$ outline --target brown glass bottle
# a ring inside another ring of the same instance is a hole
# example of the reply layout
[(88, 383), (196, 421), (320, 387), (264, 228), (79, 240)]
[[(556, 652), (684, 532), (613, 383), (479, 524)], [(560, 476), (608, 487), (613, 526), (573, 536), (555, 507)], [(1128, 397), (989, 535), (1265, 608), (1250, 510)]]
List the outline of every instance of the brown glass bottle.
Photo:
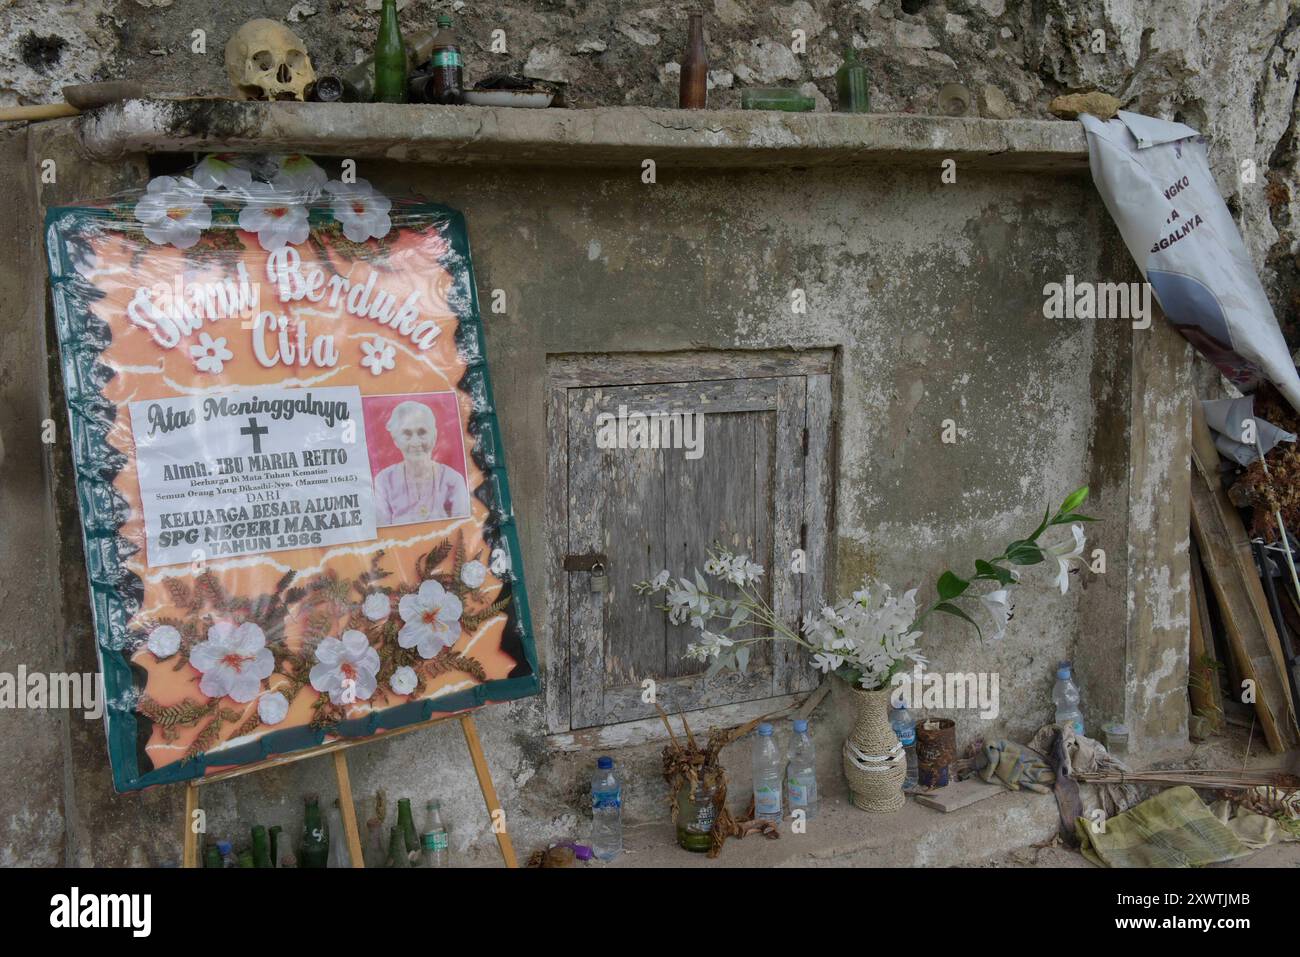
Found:
[(441, 15), (436, 18), (439, 29), (432, 44), (428, 81), (424, 85), (424, 97), (426, 102), (438, 104), (459, 104), (463, 102), (463, 62), (458, 44), (458, 39), (449, 16)]
[(702, 109), (706, 107), (707, 99), (707, 72), (708, 68), (701, 13), (690, 13), (687, 48), (681, 64), (679, 95), (679, 107), (685, 109)]

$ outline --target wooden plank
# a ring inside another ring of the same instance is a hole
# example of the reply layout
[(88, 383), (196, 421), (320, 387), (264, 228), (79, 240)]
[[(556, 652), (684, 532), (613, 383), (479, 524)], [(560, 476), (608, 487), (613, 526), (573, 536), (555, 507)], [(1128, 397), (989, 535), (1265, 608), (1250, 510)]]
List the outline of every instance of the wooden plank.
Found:
[(193, 781), (186, 784), (182, 867), (187, 868), (195, 868), (199, 867), (198, 854), (198, 836), (195, 826), (196, 813), (199, 809), (198, 794), (198, 787)]
[[(831, 376), (828, 372), (807, 376), (806, 426), (808, 433), (808, 450), (804, 460), (805, 505), (804, 520), (806, 527), (802, 545), (806, 555), (807, 569), (801, 581), (801, 615), (809, 613), (818, 614), (822, 605), (829, 600), (831, 586), (834, 580), (834, 553), (831, 543), (831, 532), (835, 481), (833, 396)], [(802, 687), (815, 687), (819, 675), (809, 668)]]
[(512, 869), (518, 866), (504, 813), (495, 790), (473, 717), (470, 713), (460, 716), (461, 726), (485, 803), (488, 811), (490, 824), (495, 835), (506, 867)]
[[(769, 482), (769, 476), (755, 476), (754, 414), (706, 415), (704, 454), (693, 461), (682, 455), (667, 455), (664, 460), (666, 497), (673, 504), (665, 516), (666, 566), (677, 574), (691, 575), (694, 569), (702, 568), (714, 543), (752, 558), (755, 553), (756, 499), (763, 496), (755, 487), (757, 482)], [(668, 626), (664, 675), (674, 677), (703, 672), (707, 664), (683, 658), (688, 644), (698, 640), (698, 631), (687, 622)], [(724, 597), (735, 597), (736, 588), (712, 580), (710, 584)], [(757, 670), (769, 660), (762, 646), (752, 662)], [(731, 636), (739, 640), (754, 637), (753, 628), (740, 628)], [(663, 701), (666, 710), (678, 709), (675, 702)], [(764, 693), (770, 694), (770, 672)], [(770, 583), (770, 576), (765, 576), (764, 591)]]
[(548, 730), (554, 732), (570, 729), (571, 721), (568, 592), (568, 575), (562, 567), (569, 544), (567, 524), (568, 484), (568, 389), (550, 382), (547, 393), (546, 416), (545, 534), (546, 632), (542, 644), (545, 673), (543, 689)]
[(603, 411), (617, 414), (620, 406), (625, 405), (628, 412), (681, 414), (696, 413), (710, 414), (772, 410), (776, 409), (776, 394), (779, 380), (774, 378), (729, 379), (624, 385), (617, 388), (608, 385), (601, 387), (608, 401)]
[(1194, 714), (1206, 720), (1208, 734), (1217, 734), (1222, 730), (1223, 720), (1222, 696), (1206, 595), (1204, 590), (1203, 569), (1197, 545), (1194, 539), (1190, 544), (1190, 563), (1192, 596), (1189, 653), (1189, 694)]
[[(774, 456), (774, 499), (772, 608), (778, 619), (793, 630), (798, 631), (802, 608), (802, 586), (797, 577), (788, 573), (789, 564), (800, 543), (804, 512), (804, 453), (803, 438), (806, 421), (807, 386), (804, 377), (789, 377), (781, 381), (778, 391), (777, 423)], [(775, 693), (800, 691), (809, 687), (809, 675), (815, 676), (804, 649), (789, 640), (773, 644), (773, 687)]]
[[(1245, 587), (1233, 558), (1230, 536), (1214, 503), (1214, 496), (1199, 475), (1193, 480), (1191, 502), (1194, 533), (1200, 546), (1202, 558), (1220, 607), (1227, 643), (1236, 661), (1237, 669), (1243, 680), (1252, 681), (1256, 689), (1255, 709), (1268, 747), (1274, 751), (1284, 751), (1287, 746), (1287, 737), (1283, 732), (1285, 715), (1278, 709), (1280, 688), (1272, 674), (1271, 659), (1262, 635), (1262, 626), (1245, 593)], [(1240, 695), (1239, 687), (1232, 693)]]
[(913, 798), (917, 804), (945, 813), (950, 813), (1000, 794), (1007, 793), (1007, 789), (999, 784), (987, 783), (977, 777), (973, 777), (930, 792), (920, 791), (911, 792)]
[[(597, 447), (593, 425), (596, 413), (604, 406), (603, 392), (597, 389), (570, 390), (567, 434), (568, 452), (567, 533), (572, 554), (605, 552), (607, 540), (603, 525), (605, 480), (602, 474), (604, 459)], [(570, 669), (571, 728), (588, 727), (605, 721), (604, 685), (606, 641), (605, 636), (605, 597), (592, 591), (590, 572), (575, 572), (566, 574)]]
[(1252, 674), (1241, 668), (1243, 678), (1255, 678), (1257, 690), (1256, 706), (1264, 729), (1271, 749), (1280, 751), (1300, 741), (1291, 701), (1285, 659), (1257, 571), (1247, 534), (1239, 514), (1222, 487), (1211, 488), (1203, 476), (1218, 473), (1218, 452), (1206, 446), (1205, 435), (1209, 430), (1198, 406), (1193, 411), (1193, 434), (1200, 434), (1193, 444), (1193, 456), (1198, 468), (1192, 484), (1193, 524), (1200, 536), (1201, 555), (1216, 591), (1227, 634), (1239, 644), (1238, 665), (1242, 664), (1241, 652), (1250, 661)]
[(334, 751), (333, 760), (339, 794), (340, 810), (344, 828), (344, 832), (352, 868), (364, 868), (364, 861), (345, 750)]
[[(684, 451), (648, 449), (595, 449), (584, 446), (584, 454), (601, 457), (599, 515), (603, 538), (602, 551), (608, 555), (607, 589), (603, 596), (604, 661), (602, 679), (606, 694), (601, 723), (650, 716), (654, 706), (640, 702), (642, 679), (663, 680), (667, 644), (666, 616), (658, 607), (659, 601), (636, 594), (633, 583), (651, 578), (665, 567), (673, 567), (665, 552), (666, 493), (665, 486), (666, 460), (683, 457)], [(635, 713), (622, 713), (619, 705), (607, 696), (611, 689), (632, 686)], [(598, 410), (607, 411), (629, 400), (626, 389), (610, 389)], [(570, 516), (570, 523), (583, 518)], [(633, 403), (629, 408), (644, 408)]]
[(561, 354), (548, 357), (548, 373), (553, 384), (572, 388), (701, 380), (799, 376), (832, 372), (835, 351), (828, 349), (800, 350), (777, 350), (755, 351), (690, 351), (674, 352)]

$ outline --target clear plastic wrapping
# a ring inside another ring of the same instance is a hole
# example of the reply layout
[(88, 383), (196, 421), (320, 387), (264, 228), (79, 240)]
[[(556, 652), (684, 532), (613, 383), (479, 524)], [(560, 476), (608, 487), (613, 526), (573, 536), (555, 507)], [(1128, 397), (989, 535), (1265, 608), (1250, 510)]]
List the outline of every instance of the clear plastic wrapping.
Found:
[(411, 199), (390, 200), (361, 179), (343, 183), (306, 157), (209, 156), (183, 176), (153, 178), (144, 192), (49, 211), (47, 244), (95, 624), (107, 700), (106, 721), (115, 787), (127, 790), (185, 778), (346, 737), (361, 737), (487, 703), (535, 693), (539, 684), (518, 544), (486, 361), (464, 218), (447, 207)]

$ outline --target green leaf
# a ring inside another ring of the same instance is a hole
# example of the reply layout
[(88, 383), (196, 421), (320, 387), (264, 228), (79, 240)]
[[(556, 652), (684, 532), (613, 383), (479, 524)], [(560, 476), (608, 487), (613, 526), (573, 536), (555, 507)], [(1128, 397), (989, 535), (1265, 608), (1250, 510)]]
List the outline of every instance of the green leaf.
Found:
[(1066, 498), (1059, 509), (1058, 514), (1064, 514), (1072, 512), (1082, 504), (1087, 499), (1089, 492), (1089, 487), (1085, 485), (1076, 490)]
[(1019, 565), (1031, 565), (1040, 563), (1044, 560), (1042, 550), (1033, 543), (1023, 540), (1011, 543), (1008, 548), (1006, 557), (1011, 563)]
[(977, 560), (975, 564), (977, 570), (980, 574), (997, 580), (999, 584), (1006, 585), (1013, 583), (1015, 579), (1010, 570), (983, 560)]
[(1098, 521), (1098, 519), (1078, 513), (1067, 513), (1059, 516), (1053, 520), (1053, 525), (1069, 524), (1073, 522), (1087, 522)]
[(937, 591), (941, 601), (947, 601), (963, 594), (969, 586), (969, 582), (959, 577), (949, 570), (944, 572), (937, 582)]
[(935, 606), (934, 610), (960, 618), (967, 622), (976, 628), (977, 633), (982, 641), (982, 632), (977, 622), (957, 606), (947, 602), (943, 602)]

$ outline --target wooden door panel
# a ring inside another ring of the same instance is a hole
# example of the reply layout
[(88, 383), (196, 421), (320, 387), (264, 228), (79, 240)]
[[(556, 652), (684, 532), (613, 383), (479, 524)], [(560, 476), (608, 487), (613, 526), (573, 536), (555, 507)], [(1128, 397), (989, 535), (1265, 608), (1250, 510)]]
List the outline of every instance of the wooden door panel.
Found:
[[(807, 526), (803, 465), (808, 377), (802, 375), (572, 388), (567, 389), (567, 535), (569, 553), (608, 555), (606, 591), (593, 594), (589, 572), (567, 574), (571, 727), (576, 729), (655, 716), (654, 705), (641, 701), (643, 679), (655, 679), (659, 702), (671, 711), (690, 710), (768, 697), (816, 685), (802, 652), (790, 643), (757, 644), (745, 675), (728, 672), (705, 681), (706, 665), (682, 657), (699, 632), (688, 625), (671, 625), (655, 600), (637, 595), (631, 585), (668, 567), (676, 576), (701, 568), (714, 541), (765, 566), (761, 594), (790, 626), (798, 622), (807, 583), (772, 570), (787, 565)], [(703, 456), (691, 460), (681, 448), (601, 449), (596, 441), (599, 414), (629, 412), (703, 413)], [(753, 635), (747, 628), (733, 637)]]

